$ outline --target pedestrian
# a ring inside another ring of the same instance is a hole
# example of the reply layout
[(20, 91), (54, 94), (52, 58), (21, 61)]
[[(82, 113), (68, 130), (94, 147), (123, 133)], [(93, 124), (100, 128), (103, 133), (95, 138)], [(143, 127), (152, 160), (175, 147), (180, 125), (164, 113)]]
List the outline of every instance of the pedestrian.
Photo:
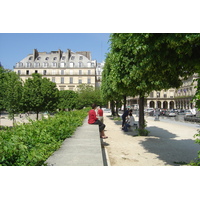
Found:
[(99, 125), (99, 127), (100, 137), (104, 139), (108, 138), (109, 137), (105, 136), (104, 132), (105, 126), (105, 124), (104, 124), (97, 118), (96, 111), (95, 111), (97, 107), (97, 106), (96, 104), (92, 104), (92, 109), (89, 111), (88, 116), (88, 124), (95, 124)]
[(102, 106), (98, 106), (97, 108), (98, 112), (97, 110), (97, 116), (99, 120), (103, 123), (103, 111), (101, 107)]
[(122, 117), (122, 130), (124, 128), (125, 122), (127, 117), (129, 113), (129, 111), (130, 110), (126, 109), (123, 114)]

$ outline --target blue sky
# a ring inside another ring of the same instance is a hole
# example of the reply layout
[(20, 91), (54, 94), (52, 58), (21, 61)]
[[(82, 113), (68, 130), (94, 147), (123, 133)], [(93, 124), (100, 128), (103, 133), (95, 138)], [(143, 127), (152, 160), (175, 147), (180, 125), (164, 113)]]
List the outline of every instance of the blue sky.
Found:
[(106, 53), (109, 51), (109, 33), (0, 33), (0, 61), (4, 68), (8, 69), (12, 69), (15, 64), (33, 52), (33, 49), (37, 49), (40, 52), (46, 52), (55, 51), (59, 49), (63, 51), (70, 49), (73, 51), (90, 51), (92, 56), (92, 60), (97, 60), (97, 62), (102, 62), (105, 58)]

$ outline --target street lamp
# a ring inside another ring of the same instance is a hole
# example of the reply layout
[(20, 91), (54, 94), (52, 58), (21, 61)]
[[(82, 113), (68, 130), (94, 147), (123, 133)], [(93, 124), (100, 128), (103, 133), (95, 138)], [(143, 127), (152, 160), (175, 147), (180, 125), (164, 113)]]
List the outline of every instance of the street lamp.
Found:
[(157, 100), (156, 104), (155, 117), (154, 121), (161, 121), (159, 120), (158, 111), (158, 102), (159, 92), (157, 92), (157, 99), (155, 100)]

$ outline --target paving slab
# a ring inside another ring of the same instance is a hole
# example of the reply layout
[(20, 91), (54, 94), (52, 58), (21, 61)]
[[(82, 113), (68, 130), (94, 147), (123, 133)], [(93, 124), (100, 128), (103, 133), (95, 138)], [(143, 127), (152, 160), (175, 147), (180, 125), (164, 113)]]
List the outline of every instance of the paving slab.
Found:
[(52, 156), (49, 157), (45, 163), (49, 166), (102, 166), (104, 165), (102, 153), (101, 142), (98, 125), (89, 125), (87, 122), (87, 117), (84, 121), (82, 126), (78, 127), (74, 134), (69, 138), (66, 139), (58, 150), (53, 153)]

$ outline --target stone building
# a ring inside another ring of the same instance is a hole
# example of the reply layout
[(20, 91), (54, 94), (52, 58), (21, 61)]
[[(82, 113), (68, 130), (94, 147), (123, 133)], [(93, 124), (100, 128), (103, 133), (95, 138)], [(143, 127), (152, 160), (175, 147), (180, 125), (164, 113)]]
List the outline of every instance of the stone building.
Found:
[(96, 71), (97, 65), (97, 61), (91, 59), (91, 53), (87, 51), (73, 52), (68, 49), (65, 53), (59, 49), (58, 51), (51, 51), (50, 53), (44, 52), (38, 52), (35, 48), (32, 54), (30, 54), (19, 62), (18, 62), (14, 68), (14, 71), (19, 74), (23, 81), (29, 78), (34, 73), (40, 73), (44, 77), (49, 78), (53, 82), (55, 82), (59, 90), (72, 90), (76, 91), (79, 84), (89, 84), (96, 88), (97, 84)]
[[(182, 80), (183, 84), (179, 89), (170, 88), (172, 89), (157, 91), (153, 91), (146, 97), (145, 106), (145, 107), (150, 108), (172, 109), (191, 109), (195, 107), (195, 103), (192, 100), (196, 92), (196, 88), (195, 87), (198, 83), (194, 80), (197, 78), (197, 74), (194, 74), (194, 75), (190, 77), (186, 80)], [(131, 106), (136, 105), (138, 105), (138, 97), (133, 98), (128, 96), (127, 101), (127, 105)]]

